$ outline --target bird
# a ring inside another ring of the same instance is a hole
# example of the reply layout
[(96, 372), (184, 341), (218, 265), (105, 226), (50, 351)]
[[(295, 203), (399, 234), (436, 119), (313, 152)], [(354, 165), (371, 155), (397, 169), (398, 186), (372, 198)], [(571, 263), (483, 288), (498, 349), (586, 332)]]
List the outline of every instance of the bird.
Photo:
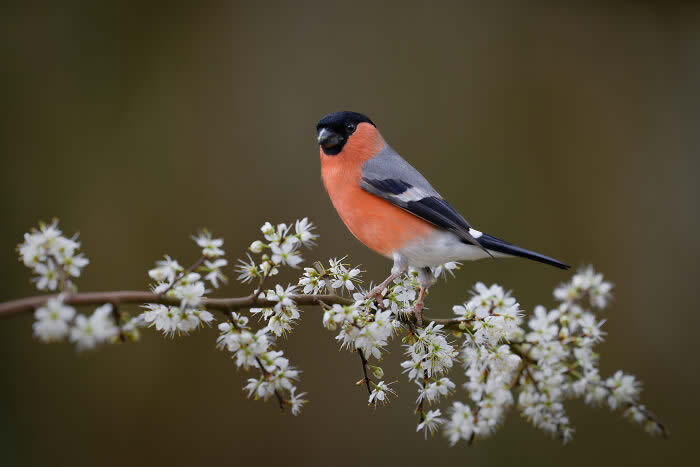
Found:
[(319, 120), (316, 127), (323, 183), (333, 205), (345, 225), (360, 242), (381, 255), (394, 261), (390, 275), (368, 293), (367, 297), (379, 296), (390, 283), (410, 268), (417, 270), (420, 292), (412, 310), (418, 325), (422, 327), (422, 312), (427, 291), (436, 281), (433, 269), (447, 262), (509, 257), (520, 257), (536, 261), (562, 269), (569, 269), (568, 265), (555, 259), (517, 246), (476, 229), (450, 204), (433, 187), (424, 176), (388, 145), (372, 120), (363, 114), (350, 111), (339, 111), (327, 115)]

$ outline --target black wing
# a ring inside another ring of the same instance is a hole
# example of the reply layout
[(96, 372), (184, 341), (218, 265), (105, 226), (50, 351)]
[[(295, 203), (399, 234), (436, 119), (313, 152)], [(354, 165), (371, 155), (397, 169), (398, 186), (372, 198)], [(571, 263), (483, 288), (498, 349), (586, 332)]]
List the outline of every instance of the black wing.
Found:
[(383, 179), (363, 177), (361, 181), (361, 188), (370, 193), (380, 197), (424, 220), (436, 226), (454, 233), (465, 242), (478, 246), (490, 256), (493, 256), (469, 233), (470, 225), (449, 203), (440, 197), (426, 193), (406, 182), (398, 179)]

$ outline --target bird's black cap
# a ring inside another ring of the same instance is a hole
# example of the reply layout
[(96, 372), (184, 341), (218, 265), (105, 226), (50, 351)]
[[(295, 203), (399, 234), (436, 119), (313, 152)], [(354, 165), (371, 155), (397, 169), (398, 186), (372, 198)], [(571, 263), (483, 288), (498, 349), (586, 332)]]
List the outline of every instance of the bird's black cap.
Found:
[(338, 111), (325, 116), (317, 123), (317, 130), (322, 128), (337, 129), (343, 128), (347, 124), (357, 124), (365, 122), (370, 124), (376, 127), (376, 125), (366, 116), (360, 113), (349, 111)]

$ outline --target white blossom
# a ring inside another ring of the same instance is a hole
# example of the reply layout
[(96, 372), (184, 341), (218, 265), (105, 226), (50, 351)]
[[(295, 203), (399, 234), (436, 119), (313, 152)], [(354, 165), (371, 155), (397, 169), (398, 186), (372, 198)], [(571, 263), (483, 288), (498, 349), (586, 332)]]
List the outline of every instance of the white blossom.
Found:
[(156, 261), (156, 268), (149, 270), (148, 275), (154, 280), (161, 282), (165, 282), (172, 283), (178, 274), (184, 270), (181, 265), (175, 260), (166, 255), (164, 260)]
[(47, 263), (39, 263), (34, 266), (34, 272), (39, 275), (32, 280), (36, 283), (37, 290), (57, 290), (58, 284), (60, 278), (60, 274), (55, 264), (51, 262)]
[[(358, 280), (356, 277), (362, 272), (357, 268), (353, 268), (348, 270), (343, 267), (340, 271), (333, 274), (334, 278), (332, 279), (330, 284), (332, 288), (336, 289), (339, 288), (344, 288), (350, 291), (354, 290), (355, 286), (354, 282)], [(341, 268), (336, 268), (337, 270)]]
[(266, 294), (266, 299), (277, 303), (273, 306), (275, 310), (279, 310), (282, 307), (287, 306), (291, 306), (295, 304), (294, 300), (292, 299), (292, 295), (296, 293), (297, 289), (296, 286), (289, 285), (285, 288), (278, 284), (277, 284), (274, 290), (268, 290)]
[(239, 264), (235, 268), (236, 272), (240, 274), (237, 279), (243, 283), (251, 282), (252, 280), (261, 276), (261, 273), (257, 266), (253, 260), (249, 255), (248, 258), (248, 262), (241, 259), (238, 260)]
[(391, 383), (386, 383), (383, 381), (378, 382), (380, 383), (373, 384), (373, 390), (372, 390), (368, 400), (369, 404), (374, 403), (375, 407), (378, 402), (388, 403), (388, 396), (392, 395), (396, 396), (396, 392), (389, 387)]
[(163, 332), (164, 335), (172, 337), (178, 329), (178, 325), (180, 313), (180, 309), (178, 307), (166, 306), (166, 305), (150, 303), (143, 306), (147, 311), (143, 313), (143, 317), (144, 321), (148, 327), (154, 327), (159, 331)]
[(258, 266), (261, 272), (263, 277), (273, 276), (278, 274), (279, 270), (274, 264), (274, 263), (264, 256), (263, 259), (265, 260)]
[(450, 410), (450, 418), (445, 425), (445, 433), (448, 438), (451, 445), (455, 445), (458, 440), (471, 441), (473, 435), (477, 434), (479, 430), (476, 424), (473, 413), (469, 405), (459, 402), (454, 402)]
[(303, 259), (296, 248), (294, 242), (285, 242), (280, 246), (274, 243), (271, 244), (271, 249), (272, 253), (271, 258), (273, 263), (277, 265), (281, 265), (285, 264), (295, 268), (303, 261)]
[(314, 224), (305, 217), (305, 218), (295, 221), (295, 232), (298, 239), (301, 243), (307, 247), (311, 247), (315, 244), (314, 241), (319, 236), (312, 232), (315, 228)]
[(605, 308), (610, 298), (610, 293), (612, 289), (612, 283), (603, 280), (603, 275), (595, 272), (592, 266), (588, 266), (577, 273), (570, 282), (562, 284), (554, 290), (554, 297), (558, 300), (569, 304), (575, 302), (580, 301), (584, 296), (588, 296), (591, 306), (601, 309)]
[(291, 408), (292, 415), (299, 415), (304, 404), (306, 404), (308, 401), (302, 398), (306, 395), (306, 393), (295, 394), (296, 388), (291, 388), (290, 393), (289, 399), (288, 401)]
[(221, 269), (228, 264), (228, 261), (222, 258), (220, 258), (213, 261), (205, 260), (202, 267), (206, 273), (204, 278), (211, 283), (214, 288), (218, 288), (221, 283), (227, 283), (227, 277), (222, 273)]
[(303, 294), (317, 294), (321, 292), (325, 289), (326, 284), (326, 280), (322, 278), (316, 269), (306, 267), (308, 268), (304, 268), (304, 272), (303, 276), (299, 279), (299, 286), (303, 288)]
[(422, 421), (418, 425), (416, 431), (424, 430), (426, 440), (429, 432), (432, 436), (437, 429), (440, 424), (444, 423), (444, 419), (440, 417), (441, 413), (440, 409), (428, 411), (423, 417)]
[(454, 271), (460, 269), (461, 263), (452, 261), (454, 262), (448, 262), (438, 266), (434, 268), (433, 273), (435, 278), (440, 278), (441, 276), (447, 279), (448, 273), (452, 277), (454, 277)]
[(119, 335), (119, 327), (115, 324), (111, 304), (106, 304), (97, 308), (89, 318), (83, 315), (77, 315), (75, 319), (75, 324), (70, 330), (69, 340), (76, 344), (78, 350), (92, 349), (101, 344), (115, 338)]
[(202, 250), (202, 255), (208, 258), (217, 258), (224, 255), (225, 252), (220, 248), (223, 246), (223, 239), (214, 239), (209, 231), (203, 230), (197, 237), (193, 236), (192, 238)]
[(202, 303), (204, 296), (207, 291), (203, 282), (199, 280), (198, 281), (199, 275), (195, 273), (191, 274), (198, 277), (196, 279), (176, 285), (172, 290), (174, 296), (181, 300), (180, 307), (184, 309), (197, 307)]
[(430, 403), (437, 401), (440, 397), (444, 397), (453, 392), (455, 385), (448, 377), (444, 377), (430, 382), (424, 383), (420, 381), (416, 381), (419, 387), (419, 395), (416, 402), (426, 401)]
[(33, 324), (34, 335), (43, 342), (52, 342), (64, 339), (69, 334), (69, 324), (75, 314), (74, 308), (64, 304), (64, 295), (60, 295), (49, 299), (45, 305), (37, 309), (34, 314), (36, 320)]
[(610, 391), (607, 401), (609, 407), (614, 410), (620, 406), (622, 406), (636, 402), (637, 401), (640, 389), (640, 385), (634, 376), (623, 373), (620, 369), (615, 374), (607, 379), (605, 384)]

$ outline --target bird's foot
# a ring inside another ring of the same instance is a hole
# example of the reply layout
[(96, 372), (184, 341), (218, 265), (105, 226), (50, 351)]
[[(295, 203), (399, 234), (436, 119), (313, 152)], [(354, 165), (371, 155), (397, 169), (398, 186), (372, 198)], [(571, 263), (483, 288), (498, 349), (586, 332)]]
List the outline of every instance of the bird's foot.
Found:
[(365, 296), (365, 299), (379, 298), (382, 296), (382, 292), (386, 288), (381, 285), (375, 287), (368, 292)]
[(391, 283), (394, 279), (400, 275), (400, 273), (392, 273), (381, 283), (377, 286), (372, 289), (365, 295), (365, 299), (377, 298), (381, 297), (383, 292)]

